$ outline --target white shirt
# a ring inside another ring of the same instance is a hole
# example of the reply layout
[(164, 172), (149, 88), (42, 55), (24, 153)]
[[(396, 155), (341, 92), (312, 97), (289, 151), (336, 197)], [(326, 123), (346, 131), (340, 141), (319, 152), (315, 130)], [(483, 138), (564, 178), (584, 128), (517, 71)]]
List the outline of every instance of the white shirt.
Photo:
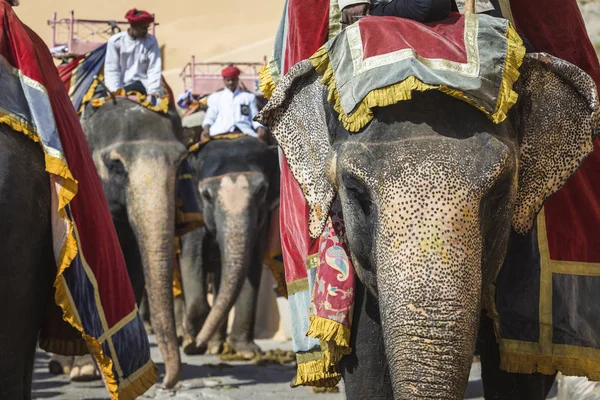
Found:
[(136, 81), (140, 81), (144, 86), (148, 94), (162, 94), (161, 76), (162, 64), (158, 42), (155, 37), (149, 34), (141, 39), (133, 39), (126, 31), (113, 35), (108, 42), (104, 68), (105, 83), (108, 89), (113, 92), (130, 84)]
[(243, 133), (257, 137), (256, 129), (263, 125), (252, 120), (258, 112), (256, 97), (253, 93), (247, 92), (237, 89), (233, 92), (226, 88), (222, 90), (211, 94), (207, 100), (208, 107), (205, 118), (203, 122), (203, 126), (210, 125), (210, 135), (213, 136), (234, 131), (236, 127)]

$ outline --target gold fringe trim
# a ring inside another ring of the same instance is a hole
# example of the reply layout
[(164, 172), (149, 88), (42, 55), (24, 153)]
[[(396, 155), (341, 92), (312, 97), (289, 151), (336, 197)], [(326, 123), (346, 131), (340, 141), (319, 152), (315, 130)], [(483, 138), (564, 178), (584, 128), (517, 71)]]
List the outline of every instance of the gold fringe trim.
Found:
[[(157, 381), (156, 370), (153, 368), (153, 377), (148, 373), (146, 381), (135, 383), (132, 387), (136, 390), (131, 390), (132, 395), (128, 397), (119, 393), (117, 383), (113, 373), (113, 360), (104, 354), (101, 346), (97, 339), (85, 333), (81, 323), (78, 319), (76, 310), (74, 310), (70, 293), (63, 275), (66, 269), (70, 267), (79, 250), (74, 233), (74, 222), (68, 218), (65, 208), (76, 195), (78, 188), (78, 183), (74, 178), (65, 162), (60, 159), (53, 157), (45, 152), (46, 171), (62, 180), (62, 187), (58, 196), (58, 214), (67, 224), (67, 236), (63, 247), (60, 252), (57, 262), (58, 269), (54, 283), (55, 291), (55, 303), (61, 307), (63, 314), (63, 319), (80, 332), (104, 377), (107, 388), (112, 400), (132, 400), (142, 394)], [(14, 130), (24, 134), (35, 142), (41, 143), (39, 136), (30, 126), (7, 115), (2, 115), (0, 122), (7, 124)], [(153, 384), (148, 384), (151, 380)]]
[(507, 51), (502, 80), (494, 113), (490, 114), (473, 99), (468, 97), (461, 91), (442, 85), (427, 85), (412, 75), (403, 81), (389, 86), (370, 91), (349, 115), (345, 113), (341, 104), (341, 98), (337, 89), (333, 71), (326, 45), (322, 46), (309, 60), (317, 72), (322, 75), (320, 82), (328, 88), (328, 101), (332, 103), (335, 110), (339, 115), (339, 119), (347, 130), (351, 132), (358, 132), (368, 124), (373, 118), (373, 108), (387, 106), (411, 99), (413, 91), (438, 90), (451, 96), (467, 102), (486, 114), (493, 122), (497, 124), (503, 121), (511, 107), (515, 104), (519, 95), (513, 90), (513, 86), (520, 76), (519, 69), (526, 53), (521, 39), (510, 23), (506, 31), (507, 45)]
[(150, 99), (150, 96), (144, 95), (138, 92), (133, 91), (127, 92), (122, 88), (116, 91), (109, 96), (95, 99), (91, 100), (92, 106), (98, 108), (104, 105), (107, 101), (113, 97), (123, 97), (136, 96), (138, 103), (149, 110), (165, 114), (168, 112), (169, 106), (169, 96), (167, 95), (161, 97), (159, 102), (157, 105), (153, 105)]
[(259, 71), (258, 75), (260, 80), (259, 85), (259, 89), (264, 95), (266, 99), (271, 98), (274, 91), (276, 87), (273, 81), (271, 73), (268, 64), (265, 64)]
[(48, 352), (68, 356), (77, 356), (89, 354), (88, 346), (84, 340), (78, 341), (55, 339), (43, 339), (45, 340), (40, 340), (39, 345), (40, 348)]
[(103, 74), (101, 71), (97, 79), (94, 79), (90, 87), (84, 96), (82, 100), (80, 111), (84, 108), (86, 104), (92, 101), (95, 91), (99, 84), (100, 80), (104, 80)]
[(523, 62), (526, 52), (523, 42), (521, 38), (511, 23), (509, 22), (505, 36), (507, 39), (507, 50), (501, 85), (494, 114), (492, 116), (492, 120), (497, 124), (501, 122), (507, 117), (507, 113), (518, 100), (518, 95), (513, 89), (514, 83), (519, 79), (520, 75), (519, 69)]
[(536, 372), (548, 375), (554, 374), (557, 370), (566, 375), (573, 376), (586, 376), (593, 381), (600, 381), (600, 362), (594, 361), (587, 359), (581, 359), (562, 357), (511, 353), (501, 352), (500, 368), (511, 373), (517, 373), (530, 374)]
[[(129, 381), (127, 381), (128, 385), (121, 389), (119, 389), (119, 400), (134, 400), (144, 393), (156, 383), (158, 367), (150, 360), (146, 365), (132, 375)], [(122, 382), (121, 386), (123, 386)]]
[(327, 370), (334, 368), (343, 356), (351, 353), (350, 342), (351, 331), (341, 323), (333, 320), (317, 316), (310, 316), (309, 329), (306, 336), (320, 340), (324, 366)]
[(292, 384), (292, 387), (301, 386), (330, 387), (334, 387), (341, 381), (341, 374), (335, 371), (330, 371), (326, 369), (323, 360), (315, 360), (304, 363), (298, 363), (297, 370), (297, 374)]

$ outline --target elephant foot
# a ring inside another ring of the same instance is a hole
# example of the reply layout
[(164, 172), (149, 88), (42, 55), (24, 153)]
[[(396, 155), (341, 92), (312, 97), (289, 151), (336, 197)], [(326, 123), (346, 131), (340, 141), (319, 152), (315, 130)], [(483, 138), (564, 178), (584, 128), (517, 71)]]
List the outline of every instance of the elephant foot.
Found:
[(147, 335), (152, 335), (154, 332), (150, 322), (146, 321), (143, 321), (144, 325)]
[(70, 380), (74, 382), (87, 382), (91, 381), (100, 380), (101, 378), (98, 370), (90, 355), (84, 355), (86, 356), (76, 357), (75, 361), (70, 373)]
[(48, 364), (49, 372), (54, 375), (70, 374), (74, 358), (71, 356), (64, 356), (53, 354)]
[(218, 339), (211, 339), (208, 343), (207, 354), (214, 355), (219, 355), (223, 353), (225, 349), (224, 343), (225, 344), (224, 340)]
[(196, 341), (194, 337), (191, 337), (187, 336), (183, 338), (182, 344), (182, 348), (185, 354), (188, 355), (201, 355), (205, 353), (207, 349), (205, 348), (198, 348), (196, 345)]
[(251, 360), (258, 356), (263, 354), (261, 349), (254, 341), (250, 340), (236, 340), (229, 338), (228, 342), (231, 346), (233, 350), (237, 355), (246, 360)]

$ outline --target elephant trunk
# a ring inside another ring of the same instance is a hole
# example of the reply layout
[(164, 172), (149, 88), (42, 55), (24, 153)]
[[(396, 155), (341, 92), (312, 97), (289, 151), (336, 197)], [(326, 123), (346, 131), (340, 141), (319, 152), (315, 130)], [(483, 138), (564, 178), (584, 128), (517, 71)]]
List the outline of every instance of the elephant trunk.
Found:
[[(425, 305), (415, 302), (398, 304), (387, 312), (382, 313), (385, 348), (392, 376), (394, 395), (396, 399), (430, 399), (459, 400), (463, 398), (472, 360), (478, 324), (478, 313), (461, 305), (452, 305), (443, 300)], [(390, 307), (390, 304), (382, 304), (383, 307)], [(389, 296), (382, 294), (382, 298)]]
[(240, 214), (226, 216), (222, 231), (217, 232), (217, 237), (221, 250), (221, 282), (218, 294), (203, 326), (196, 338), (196, 344), (198, 348), (205, 348), (208, 342), (226, 320), (241, 291), (247, 276), (249, 262), (254, 238), (249, 235), (248, 229), (247, 218)]
[(463, 398), (467, 383), (475, 345), (479, 319), (482, 275), (481, 270), (482, 241), (477, 239), (477, 222), (474, 218), (471, 224), (467, 223), (462, 227), (472, 240), (468, 247), (460, 233), (455, 235), (444, 227), (423, 226), (403, 244), (397, 247), (390, 246), (381, 238), (375, 241), (381, 250), (377, 267), (377, 282), (385, 349), (390, 369), (395, 399), (446, 399), (459, 400)]
[(166, 388), (172, 388), (179, 380), (181, 363), (176, 331), (173, 300), (173, 282), (175, 219), (175, 193), (176, 171), (173, 166), (155, 159), (146, 161), (140, 160), (130, 171), (130, 185), (128, 195), (128, 205), (129, 219), (136, 235), (142, 259), (150, 309), (151, 322), (155, 333), (158, 345), (164, 360), (166, 371), (163, 384)]

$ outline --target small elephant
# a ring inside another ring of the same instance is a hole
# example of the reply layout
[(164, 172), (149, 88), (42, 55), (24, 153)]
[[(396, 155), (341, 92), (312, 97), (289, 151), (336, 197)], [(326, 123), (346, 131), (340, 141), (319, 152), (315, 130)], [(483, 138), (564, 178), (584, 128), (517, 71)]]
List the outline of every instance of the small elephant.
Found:
[[(231, 332), (227, 340), (237, 353), (249, 359), (261, 352), (254, 342), (254, 328), (259, 287), (268, 236), (269, 218), (279, 199), (279, 169), (277, 148), (253, 137), (245, 136), (235, 139), (214, 139), (205, 144), (199, 151), (188, 158), (197, 182), (205, 222), (205, 226), (183, 236), (182, 241), (181, 268), (182, 282), (186, 311), (183, 325), (184, 333), (183, 349), (186, 354), (203, 353), (207, 348), (211, 354), (219, 353), (225, 340), (228, 315), (235, 302), (235, 316)], [(212, 274), (217, 295), (211, 310), (207, 301), (207, 274)]]
[(279, 83), (269, 103), (255, 119), (270, 128), (284, 152), (290, 169), (303, 191), (310, 209), (309, 225), (312, 238), (320, 235), (335, 195), (341, 200), (349, 247), (359, 282), (352, 326), (351, 354), (342, 359), (341, 366), (348, 399), (377, 398), (416, 399), (463, 399), (478, 331), (482, 290), (495, 279), (505, 257), (511, 227), (521, 235), (529, 231), (545, 200), (562, 186), (591, 151), (598, 131), (598, 96), (592, 79), (576, 66), (540, 52), (526, 56), (515, 88), (520, 98), (505, 121), (496, 125), (474, 107), (437, 91), (415, 92), (412, 100), (374, 110), (374, 118), (360, 133), (350, 134), (341, 124), (318, 74), (308, 60), (296, 64)]

